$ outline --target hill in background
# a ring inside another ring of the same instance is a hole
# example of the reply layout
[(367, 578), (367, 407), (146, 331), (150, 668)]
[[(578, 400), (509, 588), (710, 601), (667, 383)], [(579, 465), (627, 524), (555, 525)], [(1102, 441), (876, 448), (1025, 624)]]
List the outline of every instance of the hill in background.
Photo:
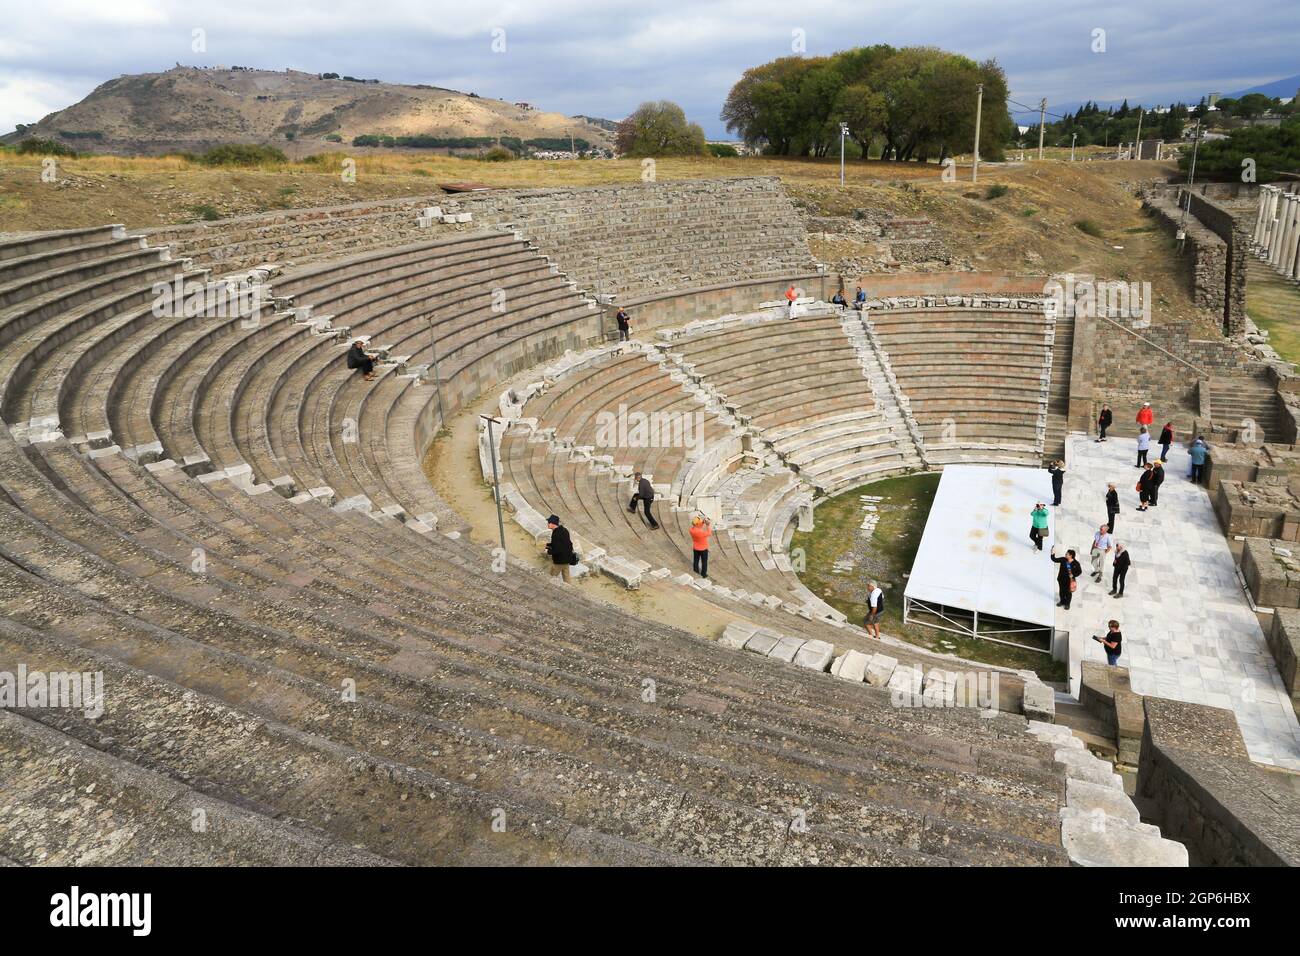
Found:
[(328, 79), (309, 73), (238, 68), (212, 69), (179, 66), (162, 73), (126, 75), (102, 84), (80, 102), (4, 138), (7, 142), (30, 135), (61, 140), (79, 151), (153, 155), (180, 150), (194, 151), (227, 143), (261, 143), (273, 145), (296, 157), (348, 145), (356, 135), (458, 138), (507, 136), (528, 139), (581, 138), (605, 147), (612, 140), (607, 128), (584, 117), (574, 117), (434, 86), (389, 84), (372, 80)]

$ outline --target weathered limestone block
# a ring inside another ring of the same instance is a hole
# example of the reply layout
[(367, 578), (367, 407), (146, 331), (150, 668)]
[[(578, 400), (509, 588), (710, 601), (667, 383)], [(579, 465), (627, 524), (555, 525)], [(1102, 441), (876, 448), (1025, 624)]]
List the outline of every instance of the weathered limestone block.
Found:
[(844, 680), (859, 683), (863, 682), (870, 656), (855, 650), (848, 650), (844, 655), (836, 659), (832, 667), (831, 673)]
[(1300, 664), (1300, 610), (1279, 608), (1274, 614), (1272, 625), (1267, 634), (1267, 643), (1276, 663), (1284, 684), (1293, 699), (1300, 701)]

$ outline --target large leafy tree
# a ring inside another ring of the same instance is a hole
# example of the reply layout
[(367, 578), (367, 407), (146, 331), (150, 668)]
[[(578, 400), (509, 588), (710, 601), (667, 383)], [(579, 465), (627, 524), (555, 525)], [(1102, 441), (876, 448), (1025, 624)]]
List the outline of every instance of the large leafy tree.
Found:
[(616, 131), (616, 149), (621, 155), (633, 157), (648, 157), (704, 155), (706, 150), (703, 128), (688, 121), (682, 108), (671, 101), (662, 100), (643, 103), (628, 117), (619, 124)]
[(998, 157), (1012, 127), (1006, 108), (1006, 79), (994, 61), (981, 64), (936, 48), (922, 47), (896, 49), (884, 44), (857, 48), (818, 58), (785, 57), (746, 71), (730, 92), (721, 114), (729, 129), (739, 133), (746, 142), (774, 154), (823, 156), (834, 150), (842, 121), (866, 157), (874, 148), (882, 157), (900, 159), (939, 157), (972, 149), (977, 85), (985, 83), (983, 153), (988, 158)]

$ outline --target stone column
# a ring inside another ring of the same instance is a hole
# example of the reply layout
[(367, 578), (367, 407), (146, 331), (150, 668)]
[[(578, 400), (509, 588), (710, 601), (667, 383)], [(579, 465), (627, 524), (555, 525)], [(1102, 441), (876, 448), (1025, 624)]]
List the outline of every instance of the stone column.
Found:
[(1283, 250), (1290, 227), (1291, 200), (1289, 194), (1283, 194), (1282, 200), (1279, 204), (1275, 230), (1270, 242), (1268, 262), (1273, 268), (1280, 271)]
[(1266, 259), (1270, 253), (1275, 240), (1278, 226), (1277, 216), (1280, 199), (1280, 191), (1275, 187), (1268, 187), (1270, 191), (1265, 216), (1263, 235), (1260, 245)]
[(1251, 243), (1257, 247), (1262, 245), (1264, 241), (1265, 225), (1270, 196), (1274, 187), (1267, 185), (1262, 185), (1259, 191), (1257, 205), (1257, 217)]
[(1281, 273), (1288, 278), (1296, 278), (1298, 274), (1296, 264), (1298, 255), (1300, 255), (1300, 194), (1290, 193), (1290, 207), (1292, 211), (1292, 227), (1287, 245), (1284, 250)]
[(1284, 221), (1286, 225), (1279, 243), (1279, 253), (1276, 263), (1276, 268), (1284, 275), (1289, 274), (1289, 268), (1295, 257), (1295, 251), (1297, 239), (1300, 235), (1300, 196), (1293, 193), (1287, 193), (1284, 209)]

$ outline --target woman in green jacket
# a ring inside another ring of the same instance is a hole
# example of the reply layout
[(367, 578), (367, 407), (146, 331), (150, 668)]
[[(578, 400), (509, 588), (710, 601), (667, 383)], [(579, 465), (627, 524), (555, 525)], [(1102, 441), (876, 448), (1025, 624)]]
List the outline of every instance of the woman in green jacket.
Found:
[(1048, 532), (1048, 511), (1044, 503), (1038, 502), (1030, 513), (1032, 521), (1030, 535), (1031, 540), (1038, 551), (1042, 551), (1042, 543)]

